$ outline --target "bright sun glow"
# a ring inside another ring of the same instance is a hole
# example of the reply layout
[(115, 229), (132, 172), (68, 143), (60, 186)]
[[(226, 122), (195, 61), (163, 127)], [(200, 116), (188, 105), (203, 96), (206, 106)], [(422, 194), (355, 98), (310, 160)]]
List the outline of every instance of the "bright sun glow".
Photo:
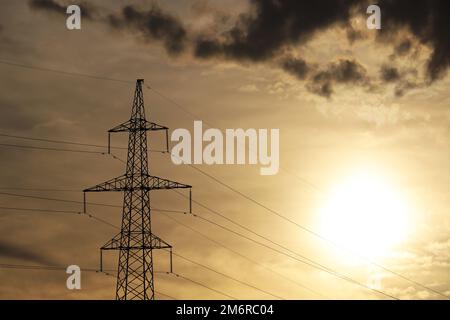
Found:
[(400, 194), (381, 178), (374, 174), (366, 172), (361, 172), (351, 176), (335, 188), (328, 197), (321, 213), (321, 231), (324, 236), (338, 244), (371, 259), (379, 258), (388, 254), (390, 249), (404, 240), (408, 230), (408, 209)]

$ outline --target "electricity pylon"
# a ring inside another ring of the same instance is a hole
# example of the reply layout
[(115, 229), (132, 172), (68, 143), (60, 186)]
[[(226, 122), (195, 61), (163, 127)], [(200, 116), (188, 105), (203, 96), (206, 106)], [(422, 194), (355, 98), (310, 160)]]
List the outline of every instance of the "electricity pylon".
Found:
[[(138, 78), (136, 85), (131, 116), (129, 120), (108, 131), (108, 154), (110, 150), (110, 134), (118, 132), (129, 132), (127, 161), (125, 174), (82, 191), (89, 192), (117, 191), (124, 193), (121, 231), (101, 248), (101, 261), (103, 250), (119, 250), (119, 256), (117, 276), (116, 300), (155, 300), (153, 260), (153, 249), (166, 249), (172, 253), (172, 246), (153, 234), (151, 228), (151, 218), (150, 191), (163, 189), (188, 188), (191, 196), (191, 186), (150, 175), (148, 168), (147, 137), (147, 131), (166, 131), (166, 145), (168, 150), (168, 128), (146, 120), (142, 88), (143, 80)], [(172, 255), (170, 255), (170, 267), (172, 272)]]

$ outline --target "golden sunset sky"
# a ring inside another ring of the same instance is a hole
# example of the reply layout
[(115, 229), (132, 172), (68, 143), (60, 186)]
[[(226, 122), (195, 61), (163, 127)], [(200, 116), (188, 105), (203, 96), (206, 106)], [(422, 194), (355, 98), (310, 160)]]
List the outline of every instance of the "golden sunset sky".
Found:
[[(251, 233), (195, 203), (192, 212), (279, 251), (272, 250), (189, 214), (152, 212), (153, 232), (173, 246), (175, 253), (247, 284), (248, 286), (175, 256), (174, 272), (238, 299), (442, 299), (450, 295), (450, 225), (449, 212), (450, 104), (448, 66), (450, 62), (448, 8), (447, 1), (425, 1), (417, 8), (404, 1), (381, 1), (382, 30), (369, 30), (366, 26), (366, 1), (224, 1), (86, 1), (82, 3), (82, 30), (66, 30), (66, 2), (58, 0), (4, 1), (0, 2), (0, 299), (114, 299), (116, 271), (107, 271), (114, 276), (88, 271), (82, 272), (82, 290), (67, 290), (65, 270), (29, 270), (13, 266), (79, 266), (83, 269), (98, 269), (100, 247), (116, 234), (118, 230), (89, 216), (19, 209), (81, 211), (83, 204), (39, 199), (46, 198), (83, 201), (81, 190), (125, 173), (124, 163), (101, 153), (67, 152), (17, 147), (23, 146), (103, 152), (103, 148), (62, 144), (10, 137), (16, 136), (106, 145), (107, 130), (129, 119), (136, 78), (158, 91), (144, 90), (147, 119), (172, 129), (186, 128), (192, 132), (194, 119), (218, 128), (280, 128), (280, 172), (274, 176), (260, 176), (259, 165), (200, 165), (196, 167), (254, 200), (250, 201), (189, 166), (172, 164), (168, 154), (149, 153), (150, 174), (192, 185), (194, 200), (255, 232)], [(223, 295), (172, 274), (159, 273), (168, 270), (168, 253), (156, 252), (155, 257), (157, 299), (167, 299), (162, 293), (178, 299), (227, 299)], [(164, 209), (188, 210), (188, 201), (173, 191), (152, 191), (151, 206)], [(121, 208), (88, 205), (89, 214), (120, 227)], [(122, 194), (88, 194), (88, 201), (122, 206)], [(149, 148), (164, 148), (164, 135), (150, 132)], [(105, 253), (105, 269), (116, 270), (118, 256), (115, 251)], [(112, 145), (126, 147), (127, 136), (113, 135)], [(314, 261), (315, 268), (283, 255), (280, 251), (301, 260)], [(126, 150), (114, 150), (115, 157), (126, 160)], [(320, 271), (319, 264), (336, 273)], [(104, 78), (127, 80), (131, 82), (108, 81)], [(91, 78), (74, 74), (94, 75), (101, 79)]]

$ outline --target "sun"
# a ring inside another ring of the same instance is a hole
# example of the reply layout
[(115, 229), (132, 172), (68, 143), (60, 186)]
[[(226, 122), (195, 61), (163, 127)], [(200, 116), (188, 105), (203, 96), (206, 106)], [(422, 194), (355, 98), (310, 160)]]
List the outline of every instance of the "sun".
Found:
[(383, 178), (372, 171), (360, 171), (351, 175), (331, 190), (320, 213), (320, 223), (321, 233), (328, 239), (339, 245), (368, 258), (375, 259), (388, 255), (391, 249), (405, 240), (408, 232), (408, 207), (402, 194)]

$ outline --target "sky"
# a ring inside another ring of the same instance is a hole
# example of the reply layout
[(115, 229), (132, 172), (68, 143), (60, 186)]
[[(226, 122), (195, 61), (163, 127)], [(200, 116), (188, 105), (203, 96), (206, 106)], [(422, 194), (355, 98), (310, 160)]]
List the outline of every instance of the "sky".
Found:
[[(205, 286), (168, 273), (168, 253), (155, 252), (155, 285), (158, 299), (208, 299), (226, 299), (219, 291), (240, 299), (390, 299), (440, 299), (450, 296), (450, 232), (449, 207), (450, 105), (448, 68), (450, 64), (448, 2), (435, 0), (412, 5), (409, 1), (379, 1), (382, 29), (370, 31), (366, 26), (367, 1), (345, 0), (321, 1), (203, 1), (80, 1), (82, 30), (67, 30), (65, 9), (69, 3), (57, 0), (2, 1), (0, 13), (0, 109), (0, 265), (51, 266), (79, 265), (83, 269), (98, 269), (99, 248), (118, 232), (114, 227), (85, 215), (15, 209), (81, 211), (83, 204), (43, 200), (36, 197), (82, 201), (81, 190), (124, 173), (125, 150), (114, 150), (115, 157), (99, 154), (105, 149), (12, 138), (16, 136), (104, 145), (107, 141), (107, 130), (129, 119), (136, 78), (145, 79), (144, 99), (148, 119), (171, 129), (185, 128), (193, 132), (193, 120), (201, 120), (216, 128), (275, 128), (280, 130), (280, 171), (275, 176), (260, 176), (258, 165), (200, 165), (196, 167), (250, 197), (252, 202), (187, 165), (174, 165), (167, 154), (150, 152), (150, 174), (192, 185), (194, 200), (249, 229), (245, 230), (194, 202), (193, 212), (222, 226), (213, 225), (189, 214), (152, 212), (152, 231), (174, 247), (173, 252), (224, 274), (229, 278), (174, 256), (174, 272)], [(88, 271), (82, 272), (82, 290), (67, 290), (65, 270), (36, 270), (0, 267), (0, 299), (114, 299), (115, 276)], [(152, 192), (152, 207), (187, 211), (188, 200), (171, 191)], [(276, 249), (292, 256), (294, 252), (360, 284), (352, 283), (229, 232), (223, 226), (273, 248), (273, 241), (285, 247)], [(88, 205), (88, 213), (119, 227), (121, 219), (120, 208)], [(122, 205), (122, 194), (88, 194), (89, 202)], [(150, 149), (164, 148), (164, 135), (150, 132)], [(107, 251), (104, 264), (107, 270), (116, 269), (118, 255)], [(96, 151), (92, 153), (20, 148), (16, 145)], [(116, 134), (111, 143), (126, 147), (127, 135)], [(404, 215), (399, 223), (394, 205), (401, 202)], [(348, 205), (360, 213), (345, 221)], [(385, 242), (391, 234), (404, 234), (401, 240)]]

